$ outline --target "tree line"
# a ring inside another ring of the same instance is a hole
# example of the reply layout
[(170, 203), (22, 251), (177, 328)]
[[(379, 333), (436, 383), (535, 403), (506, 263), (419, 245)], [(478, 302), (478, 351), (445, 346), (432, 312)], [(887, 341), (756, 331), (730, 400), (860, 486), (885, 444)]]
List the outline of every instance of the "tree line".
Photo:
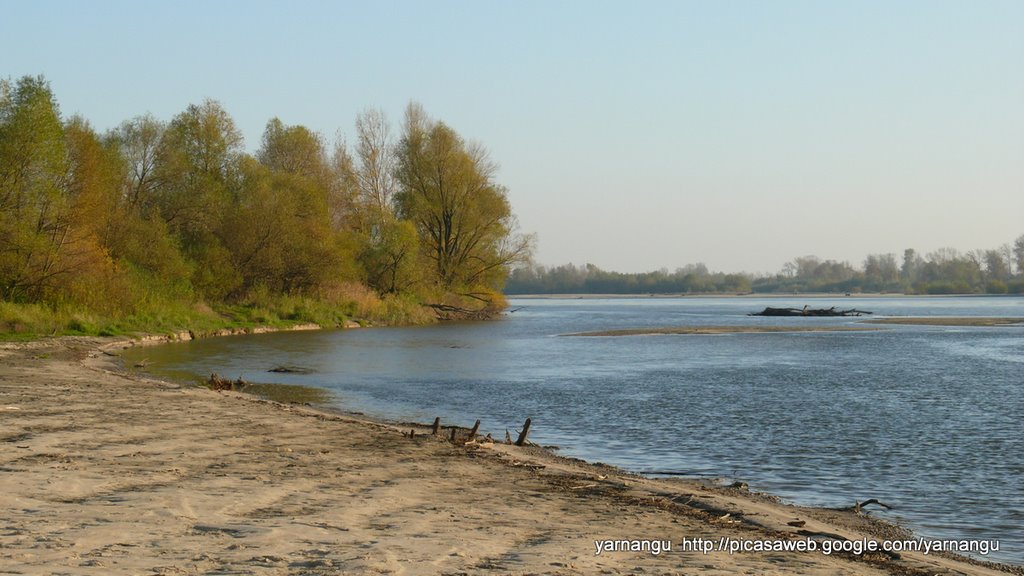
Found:
[[(293, 309), (316, 302), (352, 314), (421, 314), (424, 304), (446, 312), (489, 312), (503, 307), (502, 289), (510, 267), (528, 260), (533, 238), (519, 233), (505, 188), (496, 181), (496, 167), (481, 145), (469, 142), (444, 123), (429, 117), (419, 104), (411, 103), (396, 134), (382, 111), (370, 109), (356, 117), (354, 145), (341, 141), (331, 144), (308, 127), (269, 120), (256, 153), (247, 153), (241, 133), (228, 113), (215, 99), (191, 105), (167, 122), (145, 114), (100, 134), (82, 116), (63, 117), (47, 80), (28, 76), (15, 80), (0, 80), (0, 301), (10, 305), (34, 304), (95, 311), (106, 316), (132, 316), (175, 305), (196, 309), (271, 306), (287, 301)], [(288, 312), (301, 320), (301, 309)]]
[(799, 257), (785, 264), (782, 270), (773, 275), (729, 274), (709, 271), (704, 264), (688, 265), (671, 272), (666, 269), (641, 273), (622, 273), (605, 271), (592, 264), (581, 266), (570, 264), (552, 267), (525, 265), (512, 271), (506, 289), (507, 294), (670, 294), (805, 292), (845, 293), (878, 292), (900, 292), (912, 294), (1024, 294), (1024, 234), (1012, 242), (993, 249), (962, 252), (947, 247), (922, 256), (913, 249), (906, 249), (900, 259), (893, 253), (868, 255), (859, 269), (849, 263), (821, 259), (815, 256)]

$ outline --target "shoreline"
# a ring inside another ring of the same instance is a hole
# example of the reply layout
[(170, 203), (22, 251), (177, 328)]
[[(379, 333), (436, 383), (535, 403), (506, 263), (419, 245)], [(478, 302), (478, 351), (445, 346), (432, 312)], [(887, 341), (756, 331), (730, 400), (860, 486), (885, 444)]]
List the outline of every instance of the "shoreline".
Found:
[[(9, 512), (0, 561), (26, 573), (50, 573), (57, 566), (94, 573), (225, 569), (272, 575), (296, 569), (311, 573), (401, 572), (407, 559), (426, 563), (422, 572), (529, 573), (562, 574), (705, 571), (719, 573), (920, 574), (954, 570), (967, 574), (1024, 574), (1024, 567), (986, 563), (966, 558), (917, 552), (855, 556), (810, 552), (725, 553), (679, 550), (686, 539), (757, 541), (900, 539), (906, 535), (894, 526), (856, 513), (786, 505), (769, 496), (694, 480), (648, 478), (614, 468), (557, 456), (546, 450), (477, 442), (452, 444), (421, 429), (410, 439), (407, 426), (269, 401), (238, 393), (192, 388), (129, 373), (117, 367), (110, 350), (136, 344), (125, 339), (68, 337), (45, 341), (0, 344), (0, 399), (5, 426), (1, 503)], [(610, 551), (595, 554), (595, 541), (669, 540), (674, 546), (663, 553)], [(172, 340), (153, 336), (146, 344)]]

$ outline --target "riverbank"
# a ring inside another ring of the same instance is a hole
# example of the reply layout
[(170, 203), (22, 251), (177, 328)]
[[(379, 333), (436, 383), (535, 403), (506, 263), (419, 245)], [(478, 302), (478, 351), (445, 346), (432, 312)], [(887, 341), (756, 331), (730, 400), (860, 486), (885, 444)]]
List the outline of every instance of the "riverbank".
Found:
[[(114, 356), (126, 341), (101, 338), (63, 338), (34, 342), (0, 344), (0, 469), (0, 505), (4, 510), (0, 565), (17, 574), (184, 574), (216, 572), (263, 574), (405, 573), (410, 574), (625, 574), (629, 573), (802, 574), (1024, 574), (1022, 568), (990, 566), (937, 553), (822, 554), (826, 542), (901, 541), (907, 534), (857, 513), (792, 507), (738, 487), (718, 487), (696, 481), (640, 478), (612, 468), (557, 457), (541, 450), (486, 443), (454, 444), (421, 431), (410, 438), (407, 428), (257, 399), (241, 394), (186, 387), (123, 372)], [(785, 542), (811, 542), (818, 552), (701, 552), (695, 543), (783, 546)], [(607, 550), (607, 541), (645, 547), (646, 551)]]

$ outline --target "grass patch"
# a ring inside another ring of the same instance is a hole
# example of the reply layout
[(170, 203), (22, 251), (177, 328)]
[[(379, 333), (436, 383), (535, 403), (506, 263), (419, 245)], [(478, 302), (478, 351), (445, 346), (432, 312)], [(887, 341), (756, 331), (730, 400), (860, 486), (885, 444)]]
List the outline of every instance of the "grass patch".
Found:
[(34, 304), (0, 302), (0, 340), (23, 341), (52, 336), (72, 335), (83, 336), (129, 336), (137, 334), (174, 334), (184, 331), (204, 334), (226, 329), (242, 329), (260, 327), (284, 328), (311, 323), (328, 328), (345, 326), (353, 322), (362, 325), (412, 325), (436, 322), (435, 315), (410, 297), (392, 296), (381, 297), (362, 286), (352, 285), (318, 297), (300, 296), (273, 296), (257, 293), (230, 304), (219, 304), (212, 307), (204, 303), (162, 302), (149, 302), (129, 313), (102, 313), (68, 305)]

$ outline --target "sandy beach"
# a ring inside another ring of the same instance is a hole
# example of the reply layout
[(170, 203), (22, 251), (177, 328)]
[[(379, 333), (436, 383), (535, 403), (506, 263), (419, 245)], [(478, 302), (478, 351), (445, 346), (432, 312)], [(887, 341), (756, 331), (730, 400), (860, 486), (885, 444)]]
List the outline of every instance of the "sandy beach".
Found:
[[(269, 401), (234, 392), (219, 392), (149, 379), (120, 369), (116, 353), (127, 344), (123, 339), (67, 338), (0, 346), (0, 574), (19, 574), (897, 574), (1024, 574), (1022, 568), (986, 564), (943, 553), (917, 551), (825, 554), (821, 548), (839, 543), (890, 542), (909, 538), (905, 532), (856, 512), (798, 508), (738, 487), (715, 486), (695, 480), (641, 478), (613, 468), (562, 458), (540, 449), (482, 442), (450, 441), (447, 430), (435, 438), (423, 427), (411, 438), (409, 428)], [(731, 553), (716, 549), (722, 545), (763, 549)], [(816, 551), (776, 550), (802, 542)]]

